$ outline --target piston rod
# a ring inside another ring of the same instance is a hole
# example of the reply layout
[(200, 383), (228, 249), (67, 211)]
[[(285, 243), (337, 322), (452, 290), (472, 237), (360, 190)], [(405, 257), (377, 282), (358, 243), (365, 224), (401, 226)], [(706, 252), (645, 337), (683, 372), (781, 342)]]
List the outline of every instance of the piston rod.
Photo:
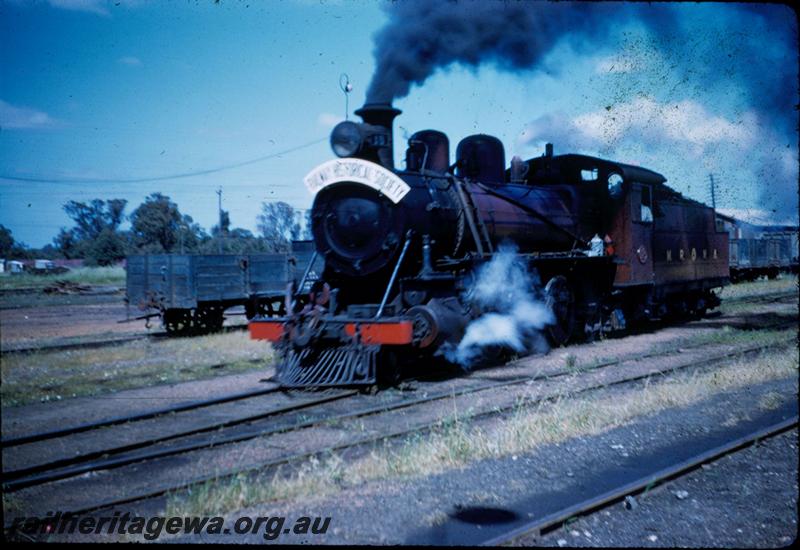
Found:
[(411, 238), (411, 232), (409, 231), (406, 236), (406, 239), (402, 250), (394, 269), (379, 307), (375, 317), (376, 319), (381, 317), (393, 286), (402, 263), (410, 244)]

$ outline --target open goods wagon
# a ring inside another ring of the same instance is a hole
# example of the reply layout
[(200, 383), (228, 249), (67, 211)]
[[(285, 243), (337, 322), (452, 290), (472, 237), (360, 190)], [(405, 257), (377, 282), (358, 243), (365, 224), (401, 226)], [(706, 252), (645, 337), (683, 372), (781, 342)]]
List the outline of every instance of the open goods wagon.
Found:
[(225, 311), (235, 306), (243, 306), (248, 319), (258, 315), (267, 317), (285, 314), (284, 294), (288, 284), (306, 275), (305, 280), (313, 281), (321, 266), (309, 264), (314, 256), (313, 242), (309, 241), (294, 241), (290, 253), (226, 254), (197, 255), (193, 254), (161, 254), (128, 256), (126, 272), (126, 302), (129, 307), (134, 306), (144, 313), (140, 318), (160, 317), (165, 330), (171, 334), (205, 333), (222, 329)]

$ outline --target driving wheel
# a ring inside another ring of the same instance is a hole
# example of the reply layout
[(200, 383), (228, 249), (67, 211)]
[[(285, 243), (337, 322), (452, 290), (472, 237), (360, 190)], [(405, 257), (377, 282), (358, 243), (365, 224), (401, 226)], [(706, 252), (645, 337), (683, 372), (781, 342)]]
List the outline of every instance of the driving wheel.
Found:
[(563, 275), (557, 275), (550, 279), (544, 289), (545, 301), (546, 305), (553, 315), (555, 321), (545, 327), (549, 339), (554, 346), (561, 346), (566, 344), (572, 336), (575, 324), (575, 311), (574, 296), (567, 280)]

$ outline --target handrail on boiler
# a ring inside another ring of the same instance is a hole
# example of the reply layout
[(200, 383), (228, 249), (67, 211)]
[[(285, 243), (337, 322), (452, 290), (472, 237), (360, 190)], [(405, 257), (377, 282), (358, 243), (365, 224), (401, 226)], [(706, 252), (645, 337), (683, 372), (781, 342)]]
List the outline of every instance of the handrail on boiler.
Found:
[(406, 236), (406, 239), (402, 250), (394, 269), (380, 305), (375, 317), (377, 320), (382, 314), (391, 291), (402, 263), (411, 241), (412, 232), (409, 230)]

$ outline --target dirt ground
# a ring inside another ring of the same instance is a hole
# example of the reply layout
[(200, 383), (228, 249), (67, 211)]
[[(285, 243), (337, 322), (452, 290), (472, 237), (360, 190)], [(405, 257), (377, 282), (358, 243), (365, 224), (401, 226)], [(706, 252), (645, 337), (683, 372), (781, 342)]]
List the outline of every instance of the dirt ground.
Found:
[[(122, 293), (118, 296), (77, 296), (68, 301), (73, 303), (52, 305), (48, 304), (29, 307), (0, 308), (0, 347), (7, 349), (24, 346), (43, 346), (66, 342), (70, 340), (99, 340), (122, 335), (129, 336), (151, 334), (164, 332), (158, 318), (151, 319), (149, 329), (145, 320), (123, 322), (129, 317)], [(224, 325), (240, 324), (244, 322), (244, 315), (229, 315)], [(137, 308), (130, 308), (131, 319), (143, 314)]]
[[(126, 307), (120, 298), (119, 303), (84, 304), (6, 309), (0, 310), (0, 327), (2, 327), (1, 345), (29, 343), (38, 343), (44, 340), (55, 340), (61, 338), (92, 336), (100, 337), (113, 334), (145, 334), (149, 331), (144, 327), (144, 321), (125, 323), (117, 322), (126, 319)], [(160, 331), (160, 327), (156, 321), (149, 332)]]
[[(577, 488), (599, 487), (603, 479), (594, 476), (597, 464), (620, 466), (624, 474), (635, 464), (647, 464), (654, 457), (655, 434), (672, 449), (682, 449), (697, 437), (704, 442), (709, 428), (726, 426), (732, 410), (745, 420), (759, 411), (762, 395), (796, 396), (794, 379), (766, 383), (759, 387), (721, 395), (690, 407), (673, 410), (600, 435), (550, 446), (529, 453), (475, 462), (466, 467), (419, 478), (368, 482), (335, 495), (267, 503), (237, 511), (235, 515), (330, 516), (334, 519), (329, 536), (292, 542), (399, 544), (416, 543), (463, 544), (467, 539), (449, 537), (483, 533), (493, 526), (464, 524), (457, 517), (461, 507), (509, 507), (524, 516), (530, 500), (535, 504), (563, 484), (578, 483)], [(721, 477), (719, 488), (706, 491), (690, 486), (688, 490), (708, 512), (698, 511), (693, 501), (674, 503), (667, 497), (671, 512), (651, 513), (631, 523), (627, 530), (621, 530), (612, 517), (602, 516), (602, 522), (584, 528), (606, 545), (648, 544), (652, 545), (751, 546), (779, 546), (797, 530), (791, 519), (796, 512), (796, 500), (789, 506), (778, 505), (787, 499), (770, 497), (776, 486), (754, 477), (743, 504), (731, 515), (729, 498), (713, 500), (714, 495), (732, 493), (731, 478), (739, 481), (743, 472)], [(110, 399), (89, 398), (26, 406), (14, 411), (17, 421), (4, 410), (3, 433), (31, 430), (33, 418), (45, 425), (85, 415), (102, 417), (122, 410), (152, 408), (154, 404), (203, 395), (221, 388), (201, 381), (119, 392)], [(724, 313), (718, 317), (629, 336), (552, 351), (549, 355), (532, 359), (545, 363), (585, 365), (595, 360), (648, 350), (668, 350), (689, 354), (687, 343), (693, 338), (716, 334), (733, 320)], [(673, 513), (676, 524), (713, 520), (718, 529), (687, 538), (671, 532), (667, 526), (652, 525), (654, 516)], [(797, 303), (752, 304), (747, 307), (748, 323), (755, 320), (774, 321), (796, 316)], [(787, 488), (786, 480), (796, 475), (796, 455), (783, 453), (774, 460), (766, 455), (760, 467), (779, 476), (777, 487)], [(150, 466), (146, 479), (179, 474), (182, 478), (203, 461), (196, 455), (180, 458), (171, 468)], [(268, 452), (268, 445), (254, 441), (235, 449), (212, 450), (243, 467), (248, 451)], [(264, 372), (223, 377), (225, 392), (261, 385)], [(76, 325), (104, 327), (101, 320), (89, 321), (88, 314), (105, 308), (105, 315), (114, 310), (103, 304), (74, 306), (83, 317)], [(571, 529), (546, 540), (529, 541), (533, 544), (579, 545)], [(780, 514), (780, 521), (772, 522), (752, 517), (752, 502), (767, 503), (766, 512)], [(81, 494), (62, 481), (63, 497)], [(212, 538), (186, 538), (180, 542), (220, 542)], [(742, 525), (744, 533), (723, 537), (734, 530)], [(104, 485), (101, 489), (123, 486), (121, 481)], [(5, 315), (20, 310), (0, 310), (5, 329)], [(236, 542), (264, 542), (260, 536)], [(784, 405), (796, 409), (796, 402), (786, 399)], [(631, 515), (621, 515), (619, 523), (630, 521)], [(401, 425), (404, 420), (394, 415), (393, 421)], [(749, 337), (757, 338), (760, 330), (753, 330)], [(57, 311), (55, 306), (38, 310)], [(617, 456), (622, 446), (627, 454)], [(653, 545), (649, 535), (657, 536)], [(67, 329), (71, 323), (60, 322)], [(121, 479), (126, 471), (118, 470)]]
[[(18, 347), (59, 344), (72, 340), (91, 340), (163, 332), (159, 319), (152, 319), (148, 328), (144, 320), (120, 323), (129, 317), (133, 318), (142, 314), (136, 307), (128, 311), (124, 302), (124, 289), (115, 293), (62, 295), (45, 295), (40, 291), (32, 292), (21, 289), (17, 291), (9, 290), (0, 293), (0, 348), (7, 349)], [(726, 289), (729, 294), (734, 291), (744, 291), (748, 295), (756, 295), (763, 292), (784, 290), (790, 281), (778, 280), (739, 286)], [(226, 326), (244, 323), (244, 316), (236, 314), (238, 309), (233, 308), (227, 312)], [(96, 287), (107, 291), (105, 287)]]
[(638, 506), (627, 509), (621, 504), (579, 520), (540, 539), (526, 538), (517, 541), (518, 545), (594, 547), (617, 546), (777, 547), (790, 546), (797, 534), (798, 462), (797, 431), (792, 431), (724, 457), (637, 499)]

